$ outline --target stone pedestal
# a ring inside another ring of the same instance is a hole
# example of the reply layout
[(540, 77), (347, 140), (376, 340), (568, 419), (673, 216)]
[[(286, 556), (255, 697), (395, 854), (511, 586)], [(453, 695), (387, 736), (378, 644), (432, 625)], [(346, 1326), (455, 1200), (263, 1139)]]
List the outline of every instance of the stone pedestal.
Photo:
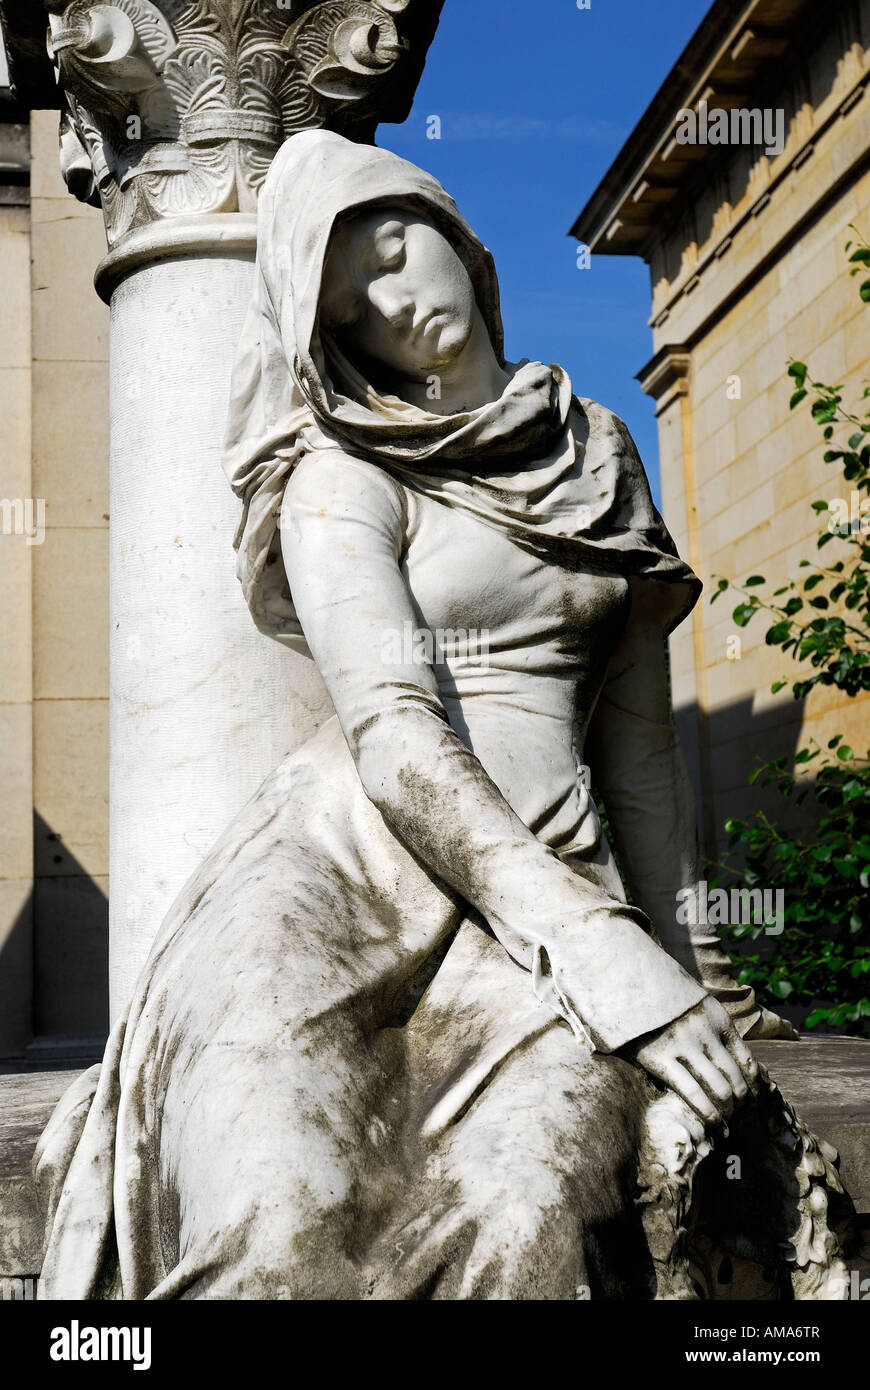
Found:
[[(870, 1042), (834, 1037), (805, 1037), (799, 1042), (766, 1042), (753, 1044), (753, 1051), (812, 1130), (837, 1148), (841, 1157), (841, 1175), (858, 1212), (848, 1262), (862, 1280), (870, 1275), (870, 1060)], [(32, 1300), (41, 1264), (42, 1222), (30, 1171), (34, 1147), (58, 1100), (83, 1069), (84, 1063), (71, 1060), (50, 1070), (6, 1075), (0, 1062), (0, 1300)], [(740, 1296), (724, 1288), (721, 1297)]]

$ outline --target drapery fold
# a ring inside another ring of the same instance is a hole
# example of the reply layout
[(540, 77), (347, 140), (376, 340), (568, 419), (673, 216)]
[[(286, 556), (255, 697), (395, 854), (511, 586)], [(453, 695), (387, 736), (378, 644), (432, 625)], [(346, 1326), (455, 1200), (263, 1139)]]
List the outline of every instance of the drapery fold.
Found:
[(389, 151), (356, 145), (329, 131), (307, 131), (290, 138), (278, 153), (260, 199), (255, 287), (236, 362), (225, 441), (224, 468), (244, 507), (236, 538), (238, 575), (257, 627), (286, 645), (306, 650), (281, 558), (280, 510), (286, 483), (303, 456), (337, 449), (375, 462), (405, 485), (509, 535), (516, 544), (553, 563), (650, 577), (663, 582), (662, 623), (667, 632), (694, 606), (701, 584), (681, 558), (653, 502), (637, 451), (623, 423), (590, 400), (576, 397), (563, 368), (530, 361), (507, 365), (509, 380), (500, 398), (474, 410), (443, 416), (424, 411), (378, 389), (321, 330), (319, 312), (322, 278), (331, 231), (342, 220), (365, 208), (380, 205), (408, 208), (438, 225), (465, 263), (497, 357), (503, 365), (503, 332), (492, 258), (436, 179)]

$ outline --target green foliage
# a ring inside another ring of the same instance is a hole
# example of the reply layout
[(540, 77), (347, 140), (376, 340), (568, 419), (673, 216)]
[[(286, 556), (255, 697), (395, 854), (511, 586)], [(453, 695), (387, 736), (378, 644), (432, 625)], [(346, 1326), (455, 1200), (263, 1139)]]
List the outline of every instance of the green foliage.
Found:
[(810, 839), (786, 830), (758, 810), (750, 820), (728, 820), (729, 851), (741, 850), (745, 860), (741, 883), (784, 892), (784, 931), (778, 936), (765, 935), (764, 924), (729, 927), (731, 939), (759, 941), (758, 951), (734, 953), (740, 981), (750, 983), (774, 1006), (784, 1000), (807, 1008), (817, 1002), (805, 1021), (809, 1029), (823, 1024), (841, 1031), (868, 1035), (870, 1026), (870, 753), (859, 761), (837, 735), (824, 753), (816, 744), (797, 753), (794, 770), (788, 771), (785, 757), (763, 764), (752, 774), (751, 781), (764, 786), (775, 784), (784, 798), (797, 805), (810, 797), (820, 818)]
[[(744, 858), (743, 884), (784, 891), (786, 928), (780, 937), (767, 936), (763, 925), (728, 928), (733, 940), (764, 938), (757, 953), (733, 953), (740, 980), (751, 983), (772, 1007), (784, 1000), (813, 1007), (805, 1023), (870, 1036), (870, 751), (858, 758), (839, 736), (831, 740), (825, 753), (815, 745), (798, 751), (790, 771), (784, 757), (761, 764), (752, 775), (752, 784), (775, 785), (786, 802), (796, 806), (810, 797), (819, 819), (811, 841), (785, 830), (759, 810), (750, 819), (726, 822), (730, 852)], [(813, 502), (813, 509), (828, 522), (816, 541), (818, 551), (837, 540), (842, 548), (832, 564), (802, 559), (799, 568), (811, 570), (802, 580), (791, 580), (769, 593), (766, 577), (754, 573), (741, 585), (718, 576), (712, 602), (731, 589), (742, 595), (732, 619), (742, 629), (762, 611), (771, 618), (764, 640), (804, 665), (801, 675), (772, 683), (774, 693), (790, 685), (794, 699), (804, 699), (816, 685), (833, 686), (851, 697), (870, 689), (870, 405), (870, 386), (865, 388), (855, 413), (843, 408), (842, 385), (831, 386), (812, 378), (805, 362), (792, 361), (787, 368), (791, 383), (790, 409), (795, 410), (814, 392), (809, 412), (824, 436), (826, 463), (838, 463), (847, 497)], [(852, 276), (870, 270), (870, 247), (861, 239), (855, 250), (847, 243)], [(862, 302), (870, 304), (870, 276), (858, 286)]]

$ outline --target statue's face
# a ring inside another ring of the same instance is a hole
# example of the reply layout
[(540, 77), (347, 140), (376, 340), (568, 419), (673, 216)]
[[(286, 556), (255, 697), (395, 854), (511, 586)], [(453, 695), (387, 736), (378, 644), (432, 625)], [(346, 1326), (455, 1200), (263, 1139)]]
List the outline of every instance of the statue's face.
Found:
[(448, 240), (435, 226), (411, 212), (387, 208), (361, 215), (341, 225), (332, 238), (324, 272), (321, 311), (322, 321), (337, 335), (351, 358), (361, 353), (402, 376), (420, 380), (457, 360), (472, 336), (476, 310), (474, 290), (464, 264)]

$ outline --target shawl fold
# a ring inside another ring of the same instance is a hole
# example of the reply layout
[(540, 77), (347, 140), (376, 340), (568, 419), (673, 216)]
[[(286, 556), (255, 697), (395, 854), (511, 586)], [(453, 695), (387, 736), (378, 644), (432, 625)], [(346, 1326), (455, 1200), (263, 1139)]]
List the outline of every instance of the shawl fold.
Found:
[[(234, 368), (223, 465), (243, 508), (235, 540), (238, 576), (257, 627), (283, 644), (307, 651), (282, 562), (279, 515), (288, 479), (304, 455), (337, 449), (377, 464), (402, 484), (508, 534), (516, 544), (549, 562), (571, 568), (643, 576), (662, 581), (661, 621), (666, 634), (692, 609), (702, 586), (680, 556), (652, 500), (642, 464), (625, 424), (597, 403), (576, 396), (562, 367), (535, 362), (505, 364), (497, 281), (492, 258), (436, 179), (388, 150), (356, 144), (333, 132), (312, 129), (289, 138), (275, 158), (259, 198), (256, 285)], [(498, 360), (510, 374), (500, 398), (472, 410), (441, 417), (380, 392), (321, 330), (318, 313), (328, 244), (335, 225), (364, 208), (378, 205), (405, 208), (427, 218), (448, 237), (467, 269)]]

